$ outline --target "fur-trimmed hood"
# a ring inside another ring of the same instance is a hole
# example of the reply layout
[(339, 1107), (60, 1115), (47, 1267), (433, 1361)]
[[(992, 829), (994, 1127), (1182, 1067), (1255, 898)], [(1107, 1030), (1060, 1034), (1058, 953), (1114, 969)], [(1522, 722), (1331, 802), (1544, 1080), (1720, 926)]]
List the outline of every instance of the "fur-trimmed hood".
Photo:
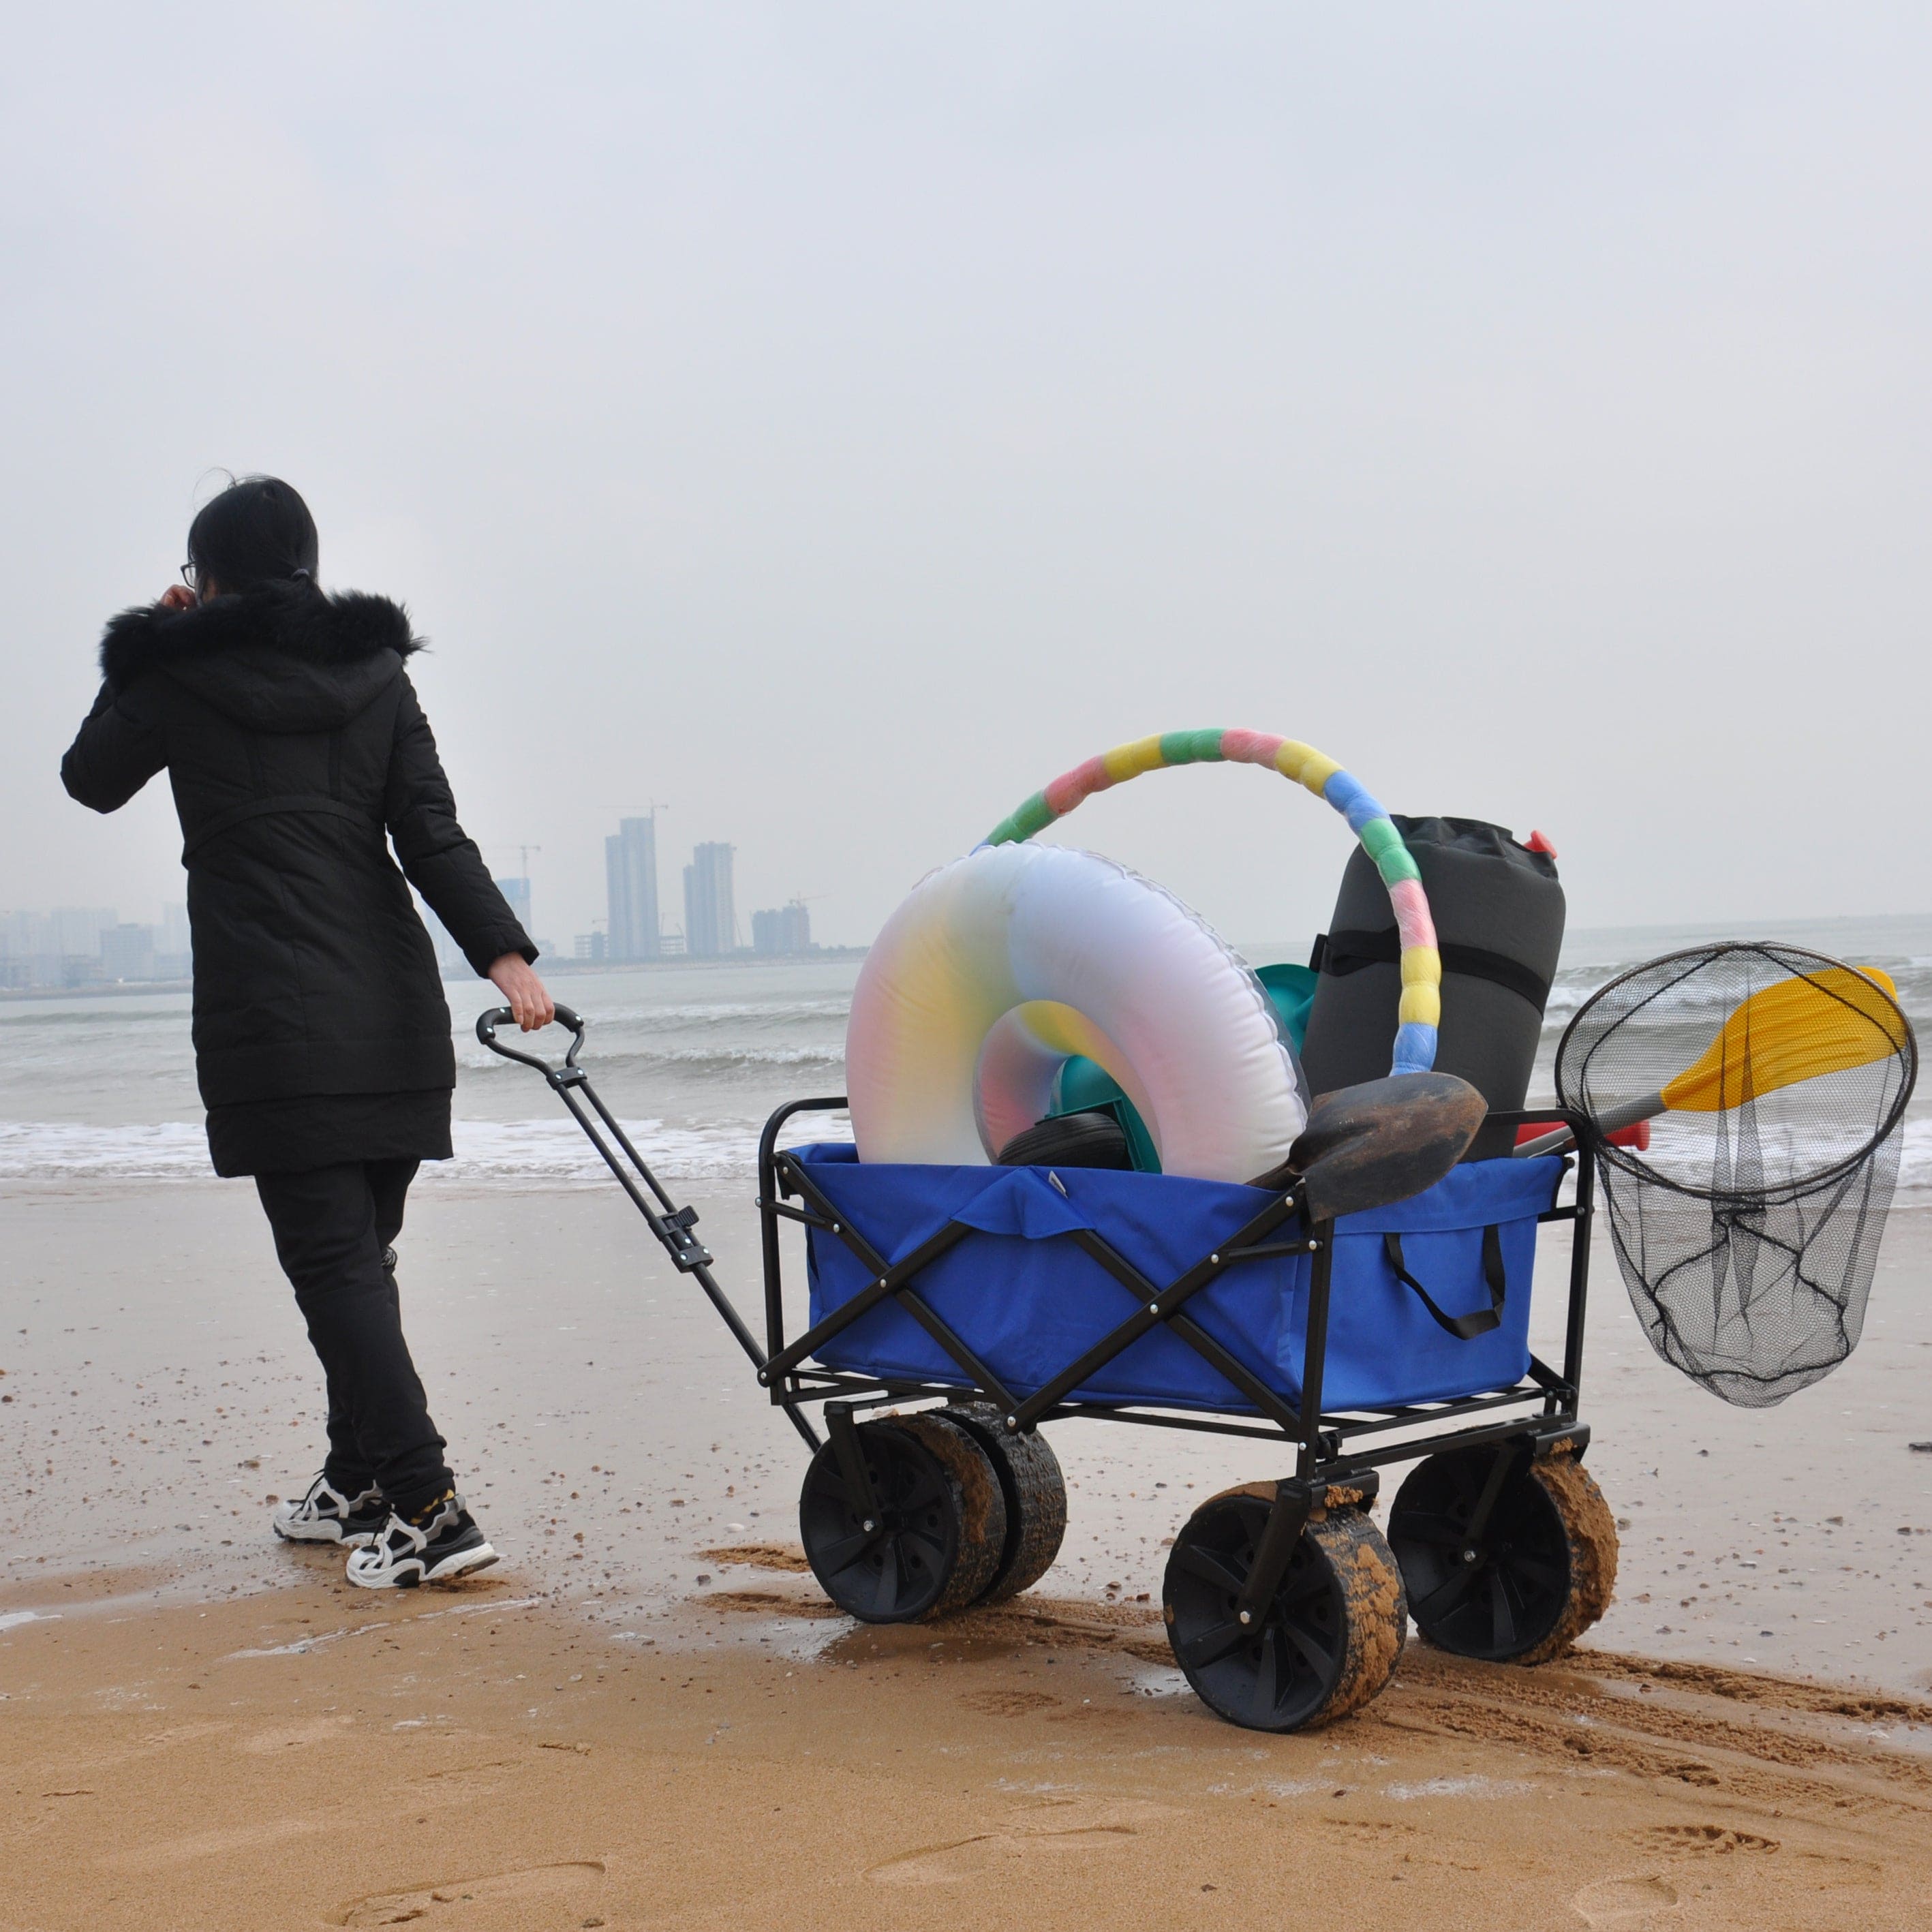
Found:
[(352, 592), (328, 596), (307, 584), (269, 584), (176, 612), (149, 605), (124, 611), (109, 622), (100, 647), (100, 668), (116, 695), (147, 675), (164, 672), (226, 714), (256, 729), (285, 733), (332, 730), (356, 715), (401, 674), (403, 659), (421, 647), (403, 607), (380, 596)]

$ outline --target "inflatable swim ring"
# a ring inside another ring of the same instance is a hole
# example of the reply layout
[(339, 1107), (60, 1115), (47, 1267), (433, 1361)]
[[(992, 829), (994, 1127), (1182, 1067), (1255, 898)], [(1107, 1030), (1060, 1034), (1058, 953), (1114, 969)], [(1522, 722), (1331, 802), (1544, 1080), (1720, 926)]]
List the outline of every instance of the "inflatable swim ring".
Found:
[(892, 916), (860, 971), (848, 1028), (848, 1089), (862, 1160), (976, 1165), (1051, 1110), (1054, 1075), (1075, 1054), (1096, 1062), (1120, 1084), (1148, 1126), (1165, 1172), (1238, 1182), (1280, 1163), (1306, 1115), (1300, 1072), (1256, 977), (1194, 914), (1160, 888), (1096, 854), (1028, 842), (1093, 794), (1150, 770), (1193, 763), (1231, 761), (1262, 764), (1298, 781), (1345, 816), (1387, 887), (1399, 928), (1402, 990), (1392, 1072), (1428, 1072), (1437, 1049), (1442, 970), (1432, 921), (1415, 862), (1381, 804), (1335, 762), (1299, 742), (1252, 731), (1214, 729), (1150, 736), (1087, 760), (1025, 801), (972, 854), (930, 874)]
[(929, 874), (893, 914), (868, 954), (854, 991), (848, 1036), (848, 1089), (855, 1138), (862, 1160), (976, 1166), (1050, 1111), (1054, 1077), (1070, 1054), (1083, 1054), (1104, 1067), (1130, 1096), (1155, 1142), (1165, 1173), (1241, 1181), (1280, 1162), (1306, 1118), (1298, 1071), (1267, 995), (1252, 973), (1195, 913), (1160, 887), (1108, 860), (1072, 848), (1011, 842), (982, 848)]

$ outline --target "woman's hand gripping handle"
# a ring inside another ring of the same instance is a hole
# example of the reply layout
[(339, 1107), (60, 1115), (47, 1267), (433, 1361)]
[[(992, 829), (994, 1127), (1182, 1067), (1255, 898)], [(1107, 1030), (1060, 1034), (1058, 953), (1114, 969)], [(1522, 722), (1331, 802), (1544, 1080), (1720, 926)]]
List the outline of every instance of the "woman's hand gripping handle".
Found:
[(500, 956), (490, 967), (488, 976), (508, 1000), (512, 1016), (523, 1031), (536, 1031), (550, 1023), (556, 1016), (555, 1004), (538, 975), (520, 954), (511, 952)]

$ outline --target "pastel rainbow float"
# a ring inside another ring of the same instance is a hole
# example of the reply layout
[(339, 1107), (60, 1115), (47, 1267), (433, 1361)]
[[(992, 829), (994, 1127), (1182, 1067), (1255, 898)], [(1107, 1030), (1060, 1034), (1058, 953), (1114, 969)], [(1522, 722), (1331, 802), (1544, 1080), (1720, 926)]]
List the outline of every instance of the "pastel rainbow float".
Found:
[(1441, 969), (1434, 929), (1416, 866), (1382, 807), (1336, 762), (1294, 741), (1246, 730), (1200, 730), (1150, 736), (1087, 761), (1025, 802), (973, 853), (929, 874), (893, 914), (872, 950), (855, 988), (847, 1040), (848, 1092), (859, 1154), (867, 1162), (979, 1165), (1050, 1110), (1055, 1076), (1070, 1054), (1094, 1060), (1120, 1085), (1142, 1117), (1167, 1173), (1239, 1182), (1280, 1164), (1306, 1118), (1299, 1068), (1256, 976), (1196, 915), (1168, 892), (1110, 860), (1071, 848), (1028, 842), (1088, 796), (1145, 772), (1186, 764), (1228, 760), (1264, 765), (1299, 782), (1343, 814), (1388, 884), (1400, 932), (1402, 990), (1393, 1071), (1424, 1072), (1433, 1065), (1439, 1023)]
[(847, 1037), (847, 1084), (855, 1138), (862, 1160), (983, 1166), (1005, 1142), (1049, 1112), (1054, 1076), (1070, 1054), (1093, 1058), (1117, 1081), (1139, 1110), (1167, 1173), (1241, 1181), (1280, 1162), (1306, 1118), (1298, 1070), (1264, 992), (1252, 972), (1194, 913), (1163, 890), (1108, 860), (1070, 847), (1012, 844), (982, 848), (931, 874), (897, 909), (870, 950), (855, 988)]

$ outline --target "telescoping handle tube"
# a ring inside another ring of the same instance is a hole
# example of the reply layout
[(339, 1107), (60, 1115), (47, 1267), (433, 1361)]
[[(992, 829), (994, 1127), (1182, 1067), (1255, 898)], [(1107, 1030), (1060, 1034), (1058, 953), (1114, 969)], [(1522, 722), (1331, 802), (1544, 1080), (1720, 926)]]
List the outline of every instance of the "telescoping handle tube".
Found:
[[(476, 1030), (479, 1042), (500, 1056), (538, 1070), (557, 1094), (639, 1210), (680, 1272), (693, 1276), (756, 1369), (764, 1370), (766, 1353), (710, 1270), (713, 1258), (693, 1232), (699, 1217), (692, 1207), (676, 1207), (576, 1061), (586, 1036), (586, 1024), (574, 1011), (560, 1004), (554, 1007), (556, 1021), (572, 1031), (573, 1040), (560, 1064), (507, 1046), (497, 1038), (497, 1028), (514, 1022), (514, 1015), (508, 1006), (487, 1010), (477, 1019)], [(811, 1448), (820, 1446), (817, 1433), (795, 1408), (786, 1412)]]

